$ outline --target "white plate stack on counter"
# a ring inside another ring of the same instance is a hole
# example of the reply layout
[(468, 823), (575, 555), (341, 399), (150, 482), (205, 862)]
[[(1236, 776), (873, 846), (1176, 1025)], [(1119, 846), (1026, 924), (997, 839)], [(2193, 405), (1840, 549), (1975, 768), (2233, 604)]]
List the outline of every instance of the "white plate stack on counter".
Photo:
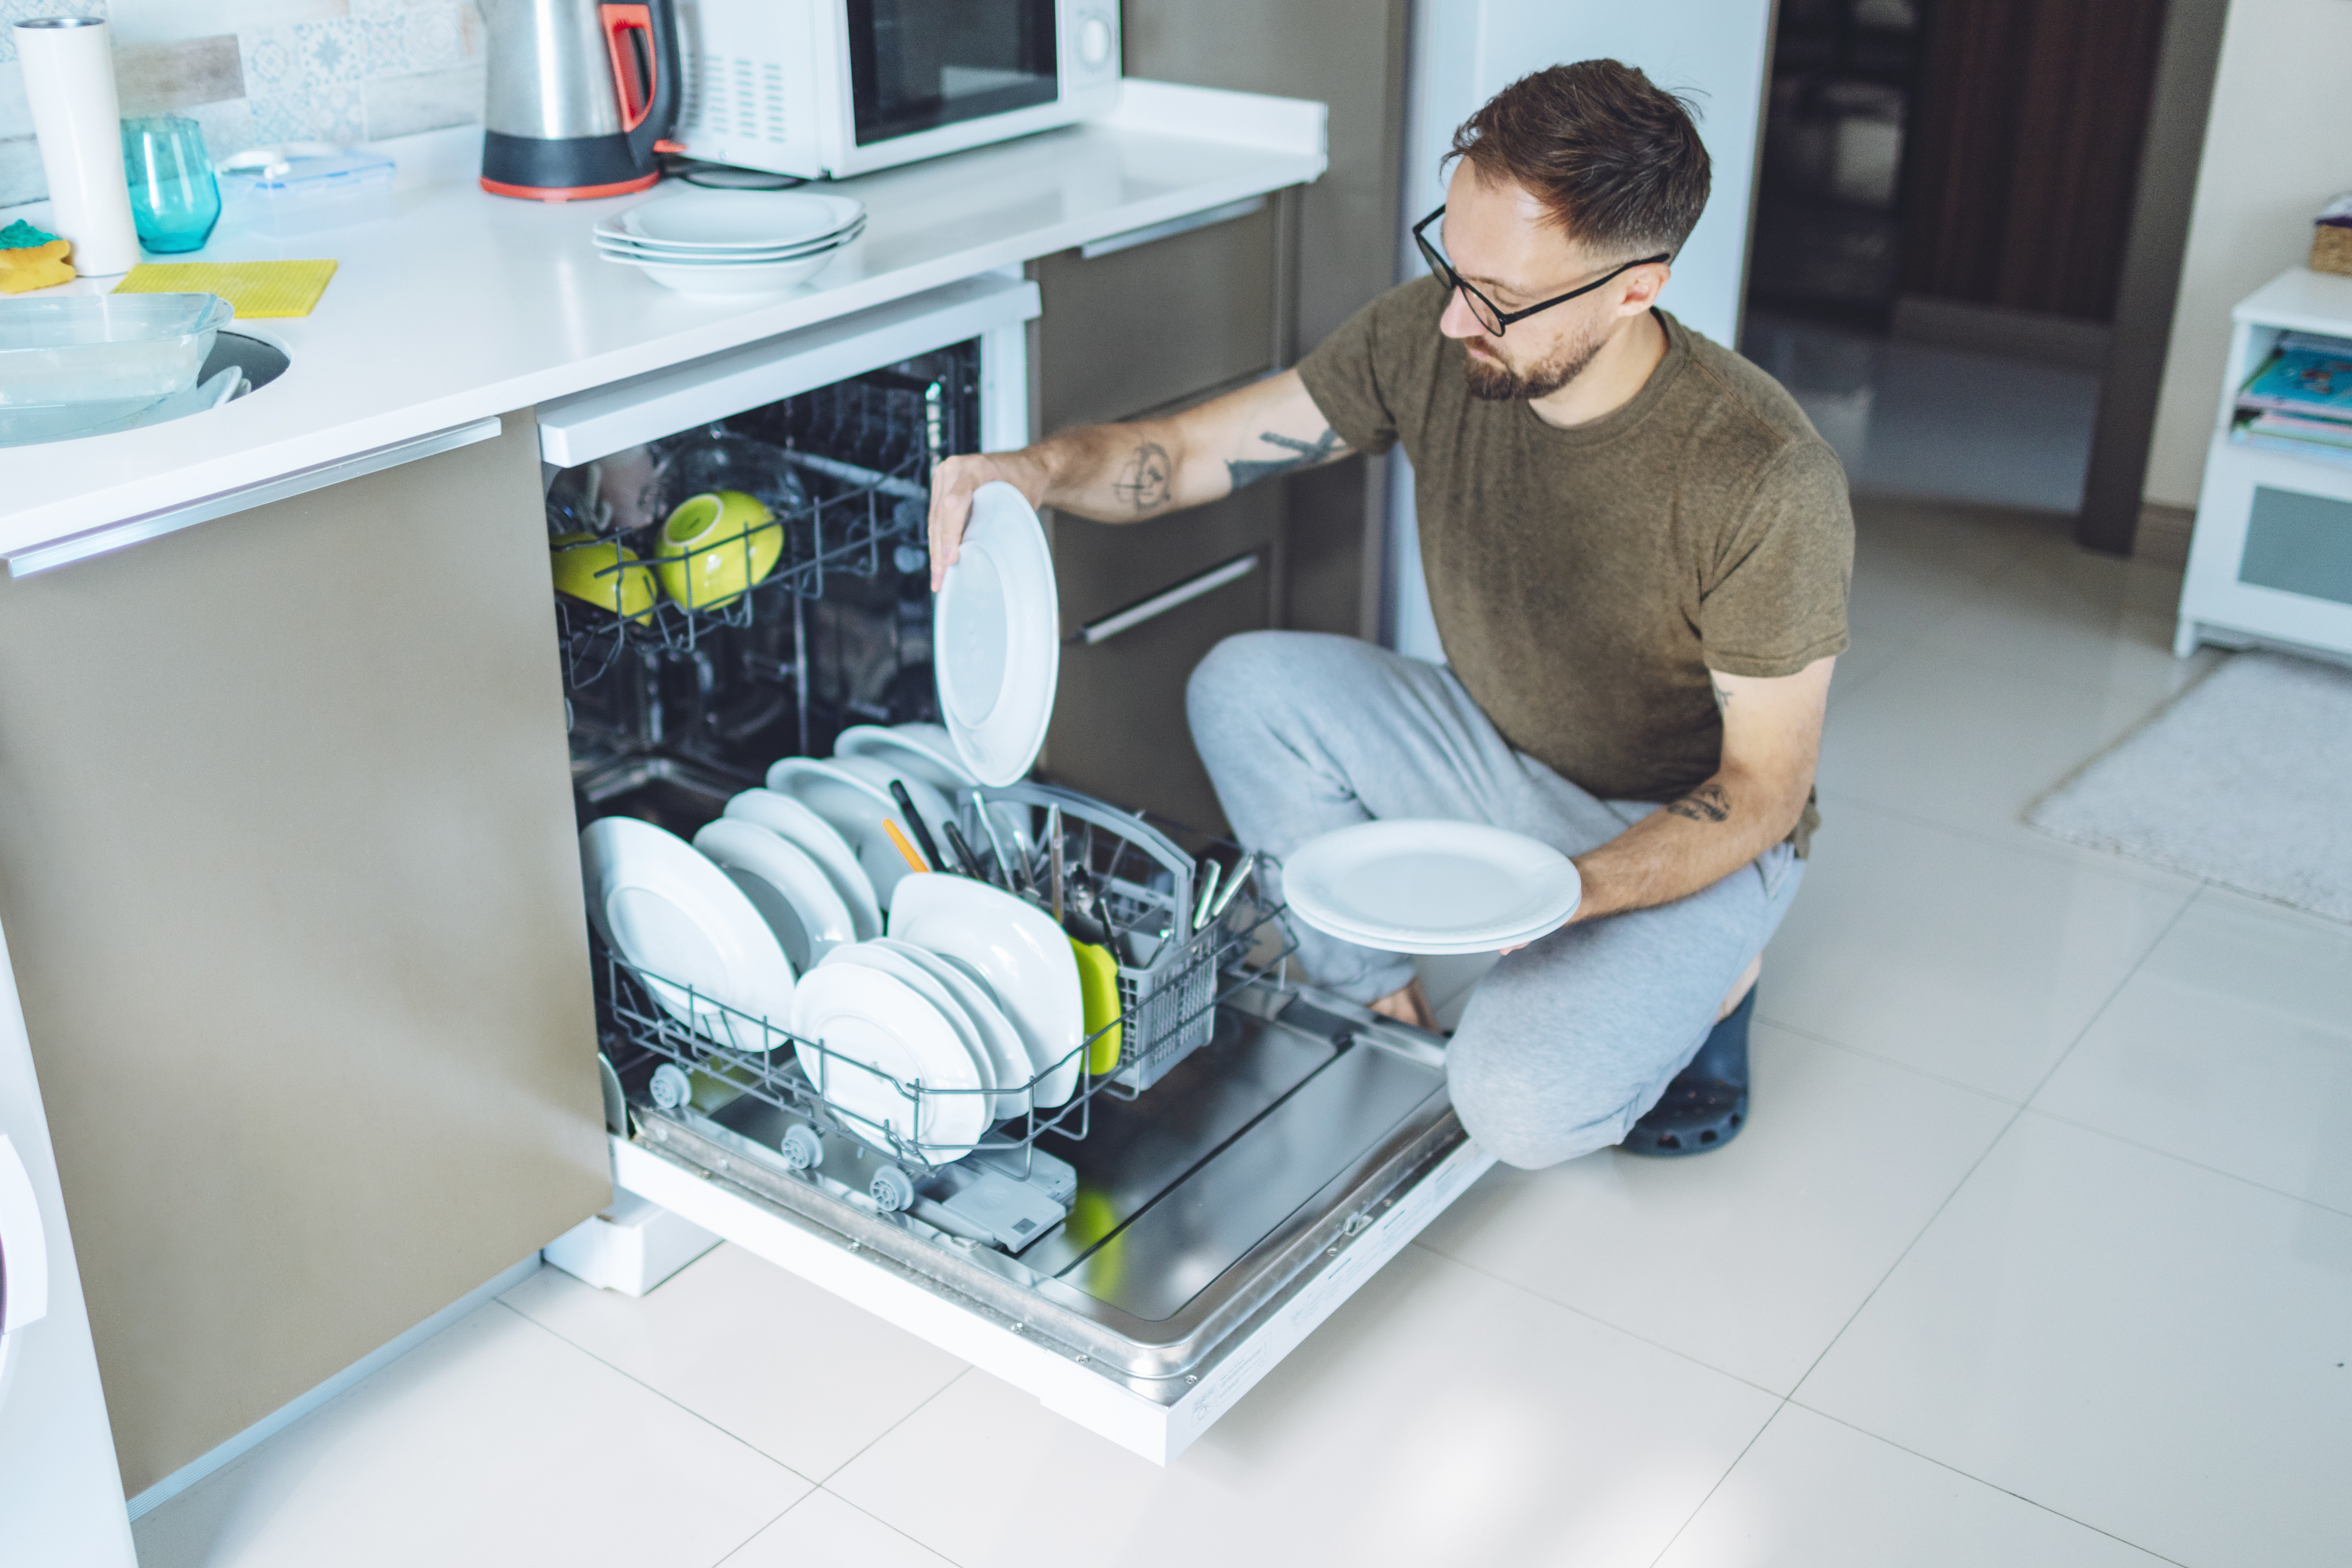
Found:
[[(974, 571), (952, 571), (940, 609), (985, 684), (965, 683), (948, 725), (859, 726), (842, 733), (832, 758), (784, 758), (688, 842), (651, 823), (619, 816), (593, 821), (582, 834), (587, 908), (605, 946), (645, 977), (656, 1003), (687, 1028), (747, 1056), (789, 1050), (845, 1129), (877, 1145), (938, 1166), (966, 1153), (998, 1122), (1067, 1103), (1085, 1067), (1087, 1009), (1072, 941), (1053, 917), (1024, 899), (973, 877), (916, 868), (942, 863), (945, 842), (960, 862), (977, 863), (952, 800), (982, 783), (1011, 783), (1033, 765), (1052, 705), (1059, 624), (1049, 559), (1036, 514), (1007, 486), (975, 517)], [(1030, 809), (993, 801), (971, 823), (999, 857), (1033, 856), (1036, 836)]]
[(596, 225), (593, 239), (604, 260), (638, 267), (656, 282), (682, 293), (734, 295), (776, 292), (809, 280), (865, 231), (866, 216), (862, 204), (848, 197), (804, 193), (693, 190), (656, 198)]

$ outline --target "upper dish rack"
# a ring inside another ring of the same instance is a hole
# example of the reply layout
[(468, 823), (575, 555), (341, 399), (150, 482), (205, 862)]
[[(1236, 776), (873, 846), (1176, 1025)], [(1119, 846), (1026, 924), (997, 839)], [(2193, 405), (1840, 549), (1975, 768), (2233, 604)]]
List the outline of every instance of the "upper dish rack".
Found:
[[(963, 448), (946, 381), (880, 371), (788, 400), (753, 417), (732, 422), (777, 436), (798, 483), (798, 496), (761, 495), (774, 517), (681, 554), (638, 549), (659, 527), (608, 530), (577, 516), (561, 517), (563, 531), (585, 532), (631, 547), (637, 559), (615, 561), (594, 573), (599, 581), (721, 554), (740, 558), (740, 581), (757, 578), (750, 590), (692, 607), (663, 593), (642, 613), (629, 617), (560, 593), (555, 598), (567, 685), (580, 690), (605, 675), (628, 648), (686, 656), (720, 628), (744, 630), (780, 613), (793, 616), (795, 663), (767, 673), (789, 679), (806, 654), (802, 604), (824, 596), (829, 573), (875, 579), (887, 569), (914, 570), (897, 554), (920, 546), (928, 507), (929, 470), (948, 453)], [(754, 559), (778, 528), (783, 533), (779, 555), (764, 577), (758, 577)], [(684, 444), (689, 434), (656, 446)]]

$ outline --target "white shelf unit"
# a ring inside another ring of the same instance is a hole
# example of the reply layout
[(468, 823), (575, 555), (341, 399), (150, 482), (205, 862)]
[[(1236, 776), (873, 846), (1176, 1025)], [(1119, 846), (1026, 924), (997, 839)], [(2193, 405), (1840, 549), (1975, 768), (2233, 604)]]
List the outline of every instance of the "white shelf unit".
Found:
[(2352, 452), (2340, 459), (2319, 451), (2305, 454), (2253, 444), (2231, 434), (2238, 393), (2287, 331), (2344, 338), (2352, 353), (2352, 279), (2296, 267), (2284, 272), (2237, 305), (2179, 612), (2174, 652), (2186, 658), (2201, 643), (2231, 647), (2276, 645), (2340, 658), (2352, 657)]

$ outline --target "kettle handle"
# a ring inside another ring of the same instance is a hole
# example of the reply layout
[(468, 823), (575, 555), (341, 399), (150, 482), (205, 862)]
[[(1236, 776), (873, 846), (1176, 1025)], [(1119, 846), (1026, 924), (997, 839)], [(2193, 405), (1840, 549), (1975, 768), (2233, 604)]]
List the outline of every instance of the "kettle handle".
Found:
[[(658, 143), (666, 140), (674, 125), (680, 87), (680, 65), (674, 0), (625, 0), (598, 5), (599, 23), (605, 38), (634, 167), (653, 168)], [(626, 35), (640, 33), (650, 48), (651, 82), (641, 80), (636, 46)]]

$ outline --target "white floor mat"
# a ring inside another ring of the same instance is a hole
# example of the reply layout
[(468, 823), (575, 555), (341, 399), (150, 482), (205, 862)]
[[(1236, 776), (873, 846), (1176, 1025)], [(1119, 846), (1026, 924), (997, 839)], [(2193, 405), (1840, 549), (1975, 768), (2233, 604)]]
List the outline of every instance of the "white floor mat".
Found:
[(2267, 652), (2235, 655), (2137, 731), (2082, 768), (2027, 812), (2027, 823), (2055, 837), (2147, 861), (2251, 894), (2352, 923), (2352, 670)]

